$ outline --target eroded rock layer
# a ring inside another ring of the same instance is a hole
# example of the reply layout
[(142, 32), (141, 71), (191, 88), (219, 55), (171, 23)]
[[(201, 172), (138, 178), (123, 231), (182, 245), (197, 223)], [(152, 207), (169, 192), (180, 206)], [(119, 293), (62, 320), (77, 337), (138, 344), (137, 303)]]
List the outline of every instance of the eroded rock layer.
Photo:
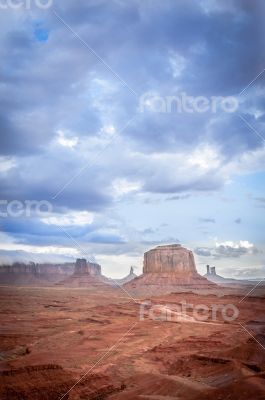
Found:
[(106, 282), (108, 280), (103, 276), (101, 274), (101, 266), (97, 264), (88, 262), (86, 259), (77, 259), (75, 265), (74, 273), (67, 278), (56, 284), (57, 286), (72, 287), (79, 287), (92, 288), (90, 289), (101, 287), (103, 288), (108, 286)]
[(32, 262), (28, 263), (17, 262), (10, 265), (0, 265), (0, 284), (5, 285), (48, 286), (60, 281), (66, 278), (74, 272), (75, 264), (73, 263), (52, 264), (50, 263), (40, 263), (40, 264)]
[(82, 274), (97, 275), (101, 275), (101, 266), (98, 264), (89, 262), (88, 263), (86, 259), (77, 259), (76, 261), (74, 273), (76, 275)]
[(143, 274), (130, 282), (125, 284), (126, 289), (133, 292), (154, 293), (174, 292), (182, 288), (198, 288), (196, 289), (212, 287), (215, 285), (197, 273), (194, 257), (192, 252), (178, 244), (172, 244), (174, 245), (159, 246), (146, 252), (144, 256)]
[(174, 245), (159, 246), (146, 252), (144, 255), (144, 260), (143, 273), (178, 273), (184, 275), (189, 274), (193, 274), (197, 272), (193, 255), (192, 251), (188, 250), (180, 245), (178, 244), (172, 244)]

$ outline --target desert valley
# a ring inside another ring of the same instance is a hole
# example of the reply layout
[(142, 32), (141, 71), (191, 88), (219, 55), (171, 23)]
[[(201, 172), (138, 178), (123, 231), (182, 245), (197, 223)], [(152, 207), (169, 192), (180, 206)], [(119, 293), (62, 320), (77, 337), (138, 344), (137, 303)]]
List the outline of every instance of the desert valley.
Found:
[(118, 281), (112, 280), (103, 276), (99, 265), (79, 259), (74, 266), (46, 267), (36, 272), (36, 268), (9, 269), (8, 275), (1, 272), (5, 282), (0, 288), (1, 304), (0, 399), (44, 400), (76, 399), (97, 400), (102, 399), (117, 400), (230, 399), (265, 399), (265, 316), (264, 311), (265, 287), (262, 283), (240, 282), (214, 283), (197, 273), (192, 252), (178, 245), (160, 246), (145, 253), (142, 276), (135, 277), (132, 268), (126, 279)]
[(265, 190), (265, 0), (0, 0), (0, 359), (0, 400), (265, 400)]

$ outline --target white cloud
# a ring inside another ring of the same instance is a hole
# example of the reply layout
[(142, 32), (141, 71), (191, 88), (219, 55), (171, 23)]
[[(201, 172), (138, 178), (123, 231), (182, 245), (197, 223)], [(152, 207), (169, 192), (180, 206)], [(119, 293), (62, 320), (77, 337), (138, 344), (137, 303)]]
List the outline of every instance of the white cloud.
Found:
[(94, 214), (90, 212), (84, 211), (80, 212), (73, 212), (62, 214), (54, 214), (51, 216), (46, 217), (41, 219), (42, 222), (49, 225), (53, 225), (70, 226), (74, 225), (83, 226), (90, 224), (94, 221)]
[(223, 246), (223, 247), (227, 247), (233, 249), (239, 249), (244, 248), (248, 250), (253, 249), (255, 245), (246, 240), (241, 240), (238, 242), (228, 241), (222, 242), (220, 243), (216, 242), (216, 246), (217, 248)]
[(4, 157), (0, 157), (0, 173), (3, 173), (8, 171), (16, 166), (16, 162), (15, 161), (13, 158)]
[(187, 159), (188, 163), (192, 166), (199, 167), (201, 170), (205, 171), (217, 168), (221, 165), (221, 157), (220, 155), (215, 148), (211, 146), (206, 144), (207, 145), (202, 145), (196, 148)]
[(240, 240), (237, 242), (233, 241), (215, 242), (215, 247), (198, 247), (194, 250), (197, 255), (202, 256), (208, 257), (212, 257), (216, 259), (227, 258), (238, 258), (242, 256), (255, 254), (259, 253), (259, 251), (254, 244), (246, 240)]
[(175, 52), (171, 52), (169, 59), (169, 61), (173, 77), (176, 78), (178, 78), (182, 73), (186, 66), (186, 59), (182, 56), (179, 54)]
[(118, 179), (114, 180), (112, 187), (113, 186), (115, 196), (122, 196), (127, 194), (131, 192), (135, 192), (139, 190), (141, 187), (141, 183), (139, 182), (133, 182), (128, 180), (124, 178), (120, 178), (122, 179)]
[(75, 137), (66, 137), (65, 133), (62, 131), (60, 130), (56, 133), (58, 134), (57, 139), (57, 144), (58, 142), (61, 146), (66, 147), (72, 148), (76, 146), (78, 142), (78, 137), (74, 136)]
[(1, 250), (12, 251), (21, 251), (34, 254), (51, 255), (62, 255), (76, 257), (79, 255), (78, 249), (70, 247), (56, 246), (40, 246), (28, 245), (13, 243), (0, 243), (1, 249)]

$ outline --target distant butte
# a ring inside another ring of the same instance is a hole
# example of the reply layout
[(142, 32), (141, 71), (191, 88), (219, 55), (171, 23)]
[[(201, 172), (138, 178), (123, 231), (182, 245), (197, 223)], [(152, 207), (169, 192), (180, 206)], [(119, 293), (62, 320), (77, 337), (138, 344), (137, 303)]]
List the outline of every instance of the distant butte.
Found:
[(100, 276), (101, 274), (101, 266), (98, 264), (89, 262), (88, 263), (86, 259), (77, 259), (76, 261), (74, 273), (76, 275), (83, 274), (87, 274), (95, 276)]
[(138, 276), (134, 273), (134, 267), (130, 267), (130, 271), (128, 275), (123, 278), (117, 279), (115, 279), (109, 278), (109, 283), (114, 286), (120, 286), (131, 281)]
[(144, 253), (143, 274), (123, 286), (128, 290), (134, 290), (149, 293), (151, 289), (155, 293), (173, 292), (178, 290), (178, 288), (198, 288), (196, 289), (214, 287), (215, 285), (197, 272), (193, 253), (179, 244), (170, 244), (172, 245), (159, 246)]
[(89, 262), (85, 259), (77, 259), (75, 265), (74, 273), (70, 276), (60, 282), (56, 283), (56, 286), (71, 287), (81, 287), (93, 289), (97, 289), (99, 287), (103, 288), (107, 288), (109, 286), (104, 281), (108, 279), (101, 275), (101, 266), (98, 264)]

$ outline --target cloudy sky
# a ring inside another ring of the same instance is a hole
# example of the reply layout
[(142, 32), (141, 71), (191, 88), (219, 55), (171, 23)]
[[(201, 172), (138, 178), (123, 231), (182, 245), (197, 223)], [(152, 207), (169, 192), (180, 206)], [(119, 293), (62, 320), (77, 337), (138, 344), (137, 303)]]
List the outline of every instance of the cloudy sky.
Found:
[[(2, 263), (16, 260), (51, 261), (67, 260), (80, 256), (101, 263), (104, 274), (116, 277), (126, 275), (131, 264), (137, 266), (137, 273), (141, 272), (143, 252), (158, 244), (181, 243), (195, 252), (198, 270), (203, 273), (206, 264), (215, 265), (219, 273), (228, 276), (263, 277), (265, 273), (264, 207), (265, 137), (264, 88), (265, 80), (264, 23), (264, 2), (256, 0), (77, 0), (2, 0), (0, 10), (0, 64), (1, 198), (0, 259)], [(189, 95), (188, 108), (178, 105)], [(207, 109), (196, 107), (207, 100)]]

